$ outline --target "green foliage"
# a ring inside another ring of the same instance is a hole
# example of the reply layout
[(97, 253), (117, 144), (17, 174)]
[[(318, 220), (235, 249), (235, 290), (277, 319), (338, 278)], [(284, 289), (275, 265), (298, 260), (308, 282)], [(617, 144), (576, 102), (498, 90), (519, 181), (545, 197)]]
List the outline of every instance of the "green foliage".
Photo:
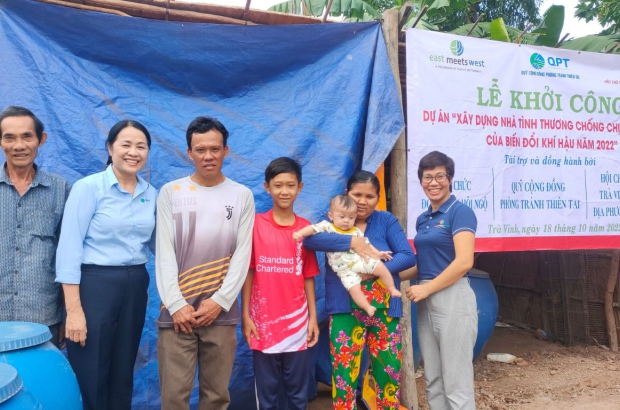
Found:
[[(485, 15), (482, 21), (491, 21), (501, 17), (506, 25), (523, 29), (530, 23), (537, 24), (541, 21), (538, 12), (538, 8), (542, 0), (447, 0), (442, 2), (444, 7), (438, 8), (436, 13), (429, 16), (429, 22), (435, 25), (437, 30), (442, 31), (451, 31), (461, 26), (475, 22), (483, 12)], [(431, 0), (426, 3), (438, 3)]]
[(554, 47), (559, 41), (564, 22), (565, 14), (564, 6), (552, 5), (545, 13), (542, 22), (530, 33), (537, 36), (536, 37), (533, 44), (551, 47)]
[(543, 0), (483, 0), (478, 3), (476, 7), (470, 9), (472, 14), (468, 18), (470, 19), (464, 23), (474, 22), (478, 15), (483, 12), (486, 14), (486, 20), (491, 21), (501, 17), (506, 25), (522, 30), (530, 23), (537, 24), (540, 22), (539, 8)]
[[(330, 15), (336, 17), (343, 16), (349, 21), (366, 21), (381, 17), (381, 13), (372, 7), (368, 2), (361, 0), (334, 0), (330, 11)], [(323, 15), (328, 0), (289, 0), (273, 6), (268, 10), (293, 14), (303, 14), (304, 10), (306, 15), (314, 16), (318, 17)], [(303, 11), (301, 2), (305, 4)]]
[(410, 16), (405, 28), (411, 27), (415, 21), (420, 11), (427, 5), (430, 6), (418, 25), (418, 28), (439, 31), (448, 31), (448, 29), (461, 25), (460, 21), (470, 7), (480, 0), (413, 0), (413, 11)]
[[(275, 5), (268, 9), (274, 11), (285, 13), (301, 15), (304, 14), (304, 10), (302, 10), (302, 0), (294, 0), (290, 1), (285, 1)], [(320, 16), (325, 6), (326, 2), (322, 0), (303, 0), (304, 5), (305, 13), (306, 14), (314, 16)]]
[[(563, 6), (551, 6), (541, 19), (538, 12), (538, 8), (542, 0), (412, 0), (413, 10), (405, 28), (410, 27), (425, 5), (429, 5), (428, 11), (418, 24), (417, 28), (438, 31), (443, 31), (465, 36), (473, 28), (473, 23), (481, 13), (485, 13), (483, 20), (473, 30), (470, 36), (497, 40), (554, 47), (558, 43), (563, 26), (565, 10)], [(562, 44), (561, 48), (599, 52), (606, 52), (616, 45), (613, 54), (620, 54), (620, 0), (581, 0), (574, 15), (589, 22), (596, 18), (604, 26), (610, 25), (603, 33), (619, 33), (614, 35), (590, 36), (570, 40)], [(400, 8), (407, 0), (334, 0), (330, 13), (333, 16), (343, 16), (348, 21), (366, 21), (381, 17), (381, 13), (389, 8)], [(306, 15), (322, 16), (328, 0), (288, 0), (274, 6), (269, 10), (297, 14), (302, 14), (302, 1)], [(538, 24), (530, 33), (521, 33), (529, 23)]]
[(604, 27), (610, 26), (600, 34), (609, 34), (620, 33), (620, 1), (616, 0), (579, 0), (575, 14), (579, 19), (584, 19), (589, 22), (595, 19)]
[(566, 42), (561, 45), (560, 48), (585, 51), (598, 52), (602, 52), (606, 53), (613, 48), (612, 54), (620, 54), (620, 34), (615, 34), (611, 35), (602, 35), (594, 36), (594, 35), (573, 39)]
[(491, 40), (506, 42), (512, 42), (506, 28), (505, 23), (501, 17), (494, 20), (490, 23), (490, 36)]
[[(562, 30), (564, 19), (564, 6), (551, 6), (545, 13), (543, 19), (537, 27), (529, 33), (522, 33), (522, 30), (513, 27), (507, 26), (501, 17), (494, 20), (490, 23), (479, 23), (472, 32), (471, 36), (479, 38), (488, 38), (494, 40), (527, 44), (543, 45), (552, 47), (557, 44)], [(453, 33), (459, 35), (467, 35), (472, 28), (474, 24), (468, 24), (451, 31)]]
[[(417, 28), (441, 31), (449, 31), (468, 23), (473, 23), (481, 13), (485, 13), (487, 21), (502, 17), (506, 24), (522, 28), (531, 22), (537, 24), (540, 20), (538, 13), (538, 6), (542, 0), (412, 0), (413, 10), (405, 28), (410, 27), (426, 4), (430, 7), (420, 22)], [(342, 16), (348, 21), (365, 21), (380, 17), (382, 12), (390, 8), (400, 8), (407, 0), (334, 0), (330, 13), (331, 16)], [(321, 17), (328, 0), (289, 0), (272, 6), (269, 10), (297, 14), (304, 14)], [(301, 3), (306, 4), (302, 11)]]
[[(487, 22), (479, 23), (473, 30), (470, 36), (472, 37), (492, 39), (491, 34), (491, 23)], [(518, 38), (522, 31), (512, 27), (503, 25), (510, 40), (510, 42), (514, 42)], [(473, 24), (468, 24), (451, 31), (454, 34), (466, 36), (473, 26)], [(523, 37), (529, 39), (529, 42), (533, 42), (533, 38), (527, 34)]]

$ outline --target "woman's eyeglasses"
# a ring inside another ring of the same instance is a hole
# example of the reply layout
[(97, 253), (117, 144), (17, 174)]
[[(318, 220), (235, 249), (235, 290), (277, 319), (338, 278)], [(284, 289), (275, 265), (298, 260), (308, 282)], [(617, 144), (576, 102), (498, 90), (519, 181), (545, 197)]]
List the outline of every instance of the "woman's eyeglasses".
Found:
[(449, 176), (445, 174), (438, 174), (434, 176), (426, 175), (422, 177), (422, 182), (426, 185), (430, 184), (434, 179), (437, 183), (442, 183), (446, 181), (447, 180)]

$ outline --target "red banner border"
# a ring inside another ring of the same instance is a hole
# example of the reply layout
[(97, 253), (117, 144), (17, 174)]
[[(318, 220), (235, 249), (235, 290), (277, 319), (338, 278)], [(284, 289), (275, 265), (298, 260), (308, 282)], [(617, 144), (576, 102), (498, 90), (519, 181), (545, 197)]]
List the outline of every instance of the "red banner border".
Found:
[[(566, 250), (593, 249), (609, 249), (620, 248), (620, 235), (606, 236), (564, 236), (542, 237), (512, 237), (490, 238), (476, 238), (475, 243), (475, 252), (495, 252), (518, 251)], [(410, 241), (413, 247), (413, 240)]]

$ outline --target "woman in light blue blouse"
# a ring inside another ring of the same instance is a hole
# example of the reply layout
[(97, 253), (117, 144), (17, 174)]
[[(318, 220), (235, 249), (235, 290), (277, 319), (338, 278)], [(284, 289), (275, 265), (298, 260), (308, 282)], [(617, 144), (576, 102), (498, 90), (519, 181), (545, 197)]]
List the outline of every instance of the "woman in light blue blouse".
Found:
[(62, 283), (67, 313), (66, 334), (69, 360), (79, 382), (85, 409), (119, 410), (130, 409), (133, 385), (133, 371), (145, 318), (149, 277), (145, 265), (149, 258), (149, 249), (153, 250), (155, 221), (156, 189), (137, 174), (146, 164), (151, 143), (150, 133), (137, 121), (125, 120), (117, 123), (110, 130), (106, 144), (109, 154), (107, 170), (79, 180), (74, 184), (65, 207), (56, 260), (56, 281)]

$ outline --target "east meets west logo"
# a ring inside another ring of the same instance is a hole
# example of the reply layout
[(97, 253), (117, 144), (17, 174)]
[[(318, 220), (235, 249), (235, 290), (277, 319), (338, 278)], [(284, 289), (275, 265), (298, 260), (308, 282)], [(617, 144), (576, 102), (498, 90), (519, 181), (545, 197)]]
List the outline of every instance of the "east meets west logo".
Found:
[(530, 63), (534, 69), (539, 70), (546, 66), (546, 64), (549, 68), (564, 69), (569, 69), (569, 63), (570, 59), (566, 58), (554, 57), (550, 56), (546, 58), (540, 53), (533, 53), (530, 57)]
[(449, 48), (451, 53), (454, 57), (442, 55), (430, 55), (429, 57), (430, 61), (438, 63), (442, 63), (459, 66), (463, 66), (485, 68), (485, 60), (476, 60), (464, 57), (460, 57), (464, 54), (465, 49), (461, 41), (457, 40), (453, 40), (450, 44)]

